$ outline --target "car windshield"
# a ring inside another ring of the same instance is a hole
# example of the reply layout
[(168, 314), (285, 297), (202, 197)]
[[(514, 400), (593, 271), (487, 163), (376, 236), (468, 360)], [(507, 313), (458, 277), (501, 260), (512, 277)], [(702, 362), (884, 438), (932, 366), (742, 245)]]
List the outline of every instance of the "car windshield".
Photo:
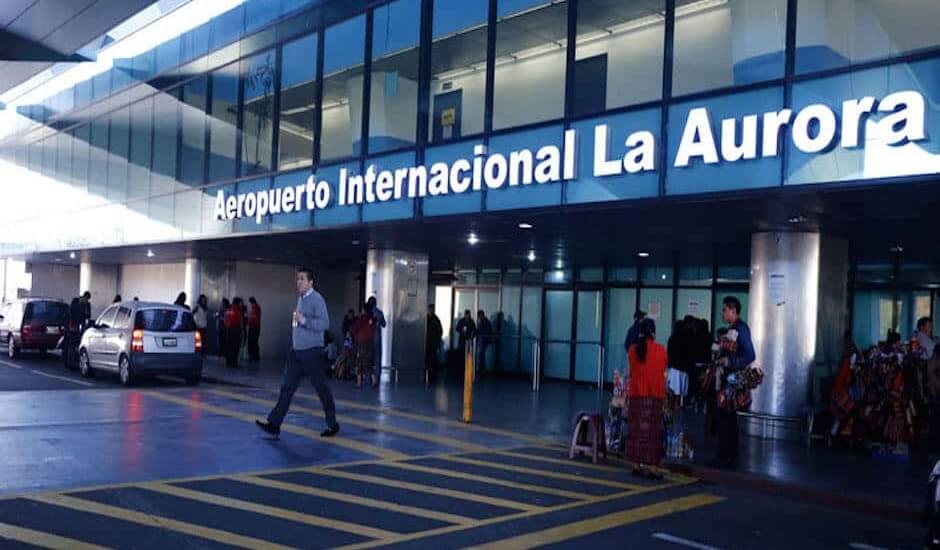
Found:
[(190, 332), (195, 331), (195, 326), (191, 312), (174, 309), (147, 309), (136, 312), (134, 328), (148, 331), (161, 332)]
[(43, 301), (34, 301), (27, 304), (24, 321), (34, 324), (60, 325), (65, 323), (68, 309), (66, 304), (61, 302)]

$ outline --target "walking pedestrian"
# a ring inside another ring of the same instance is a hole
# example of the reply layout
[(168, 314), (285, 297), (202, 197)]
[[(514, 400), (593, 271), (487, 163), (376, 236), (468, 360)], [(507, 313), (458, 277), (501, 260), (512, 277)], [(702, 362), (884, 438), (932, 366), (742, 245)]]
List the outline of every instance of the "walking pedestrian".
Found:
[[(197, 330), (200, 334), (201, 340), (204, 344), (208, 343), (207, 337), (208, 319), (208, 314), (207, 299), (206, 295), (202, 294), (198, 297), (196, 305), (193, 309), (193, 319)], [(203, 345), (201, 349), (201, 355), (205, 355), (207, 346)]]
[(253, 295), (249, 299), (250, 307), (247, 319), (248, 357), (250, 361), (259, 361), (260, 357), (259, 343), (261, 324), (261, 308)]
[(79, 322), (81, 330), (84, 330), (90, 323), (92, 316), (92, 310), (90, 301), (92, 296), (90, 292), (86, 290), (82, 295), (80, 300), (81, 310), (81, 315)]
[(441, 322), (435, 312), (435, 307), (432, 303), (427, 310), (426, 335), (426, 369), (427, 373), (426, 380), (430, 382), (436, 373), (438, 364), (438, 353), (440, 349), (443, 334), (443, 330)]
[(493, 336), (493, 329), (492, 324), (485, 314), (484, 310), (479, 310), (477, 316), (477, 325), (476, 336), (478, 355), (477, 361), (478, 367), (485, 367), (486, 363), (486, 353)]
[(355, 356), (355, 362), (357, 377), (357, 387), (361, 388), (364, 380), (371, 378), (373, 386), (377, 383), (374, 354), (375, 346), (375, 333), (378, 329), (377, 318), (369, 310), (369, 304), (367, 303), (363, 312), (353, 324), (350, 330), (353, 339)]
[(477, 328), (472, 317), (471, 311), (468, 309), (464, 311), (464, 316), (456, 323), (456, 330), (458, 334), (458, 348), (462, 354), (466, 354), (467, 344), (468, 342), (472, 342), (477, 332)]
[(316, 390), (325, 413), (327, 429), (321, 433), (321, 437), (333, 437), (341, 430), (336, 418), (334, 400), (325, 376), (324, 333), (330, 326), (327, 306), (322, 296), (313, 289), (313, 274), (309, 268), (299, 268), (296, 278), (296, 288), (299, 296), (296, 307), (292, 315), (292, 344), (277, 404), (268, 416), (266, 421), (256, 420), (259, 429), (278, 438), (281, 425), (288, 411), (293, 397), (303, 377), (309, 378)]
[(225, 350), (226, 366), (230, 368), (237, 368), (242, 339), (243, 321), (242, 299), (238, 297), (234, 297), (231, 305), (225, 312), (223, 321), (225, 330)]
[(381, 377), (382, 367), (382, 350), (383, 352), (382, 334), (383, 330), (386, 326), (386, 320), (383, 311), (378, 308), (376, 299), (373, 295), (367, 302), (366, 307), (366, 311), (372, 315), (374, 319), (373, 350), (373, 358), (375, 370), (375, 376), (373, 376), (373, 387), (377, 387)]
[(633, 475), (654, 479), (661, 479), (662, 475), (651, 469), (659, 465), (663, 454), (663, 403), (666, 394), (665, 377), (668, 360), (666, 349), (655, 341), (655, 331), (652, 321), (645, 318), (638, 323), (637, 339), (628, 352), (631, 367), (627, 411), (629, 431), (625, 445), (625, 459), (634, 465)]

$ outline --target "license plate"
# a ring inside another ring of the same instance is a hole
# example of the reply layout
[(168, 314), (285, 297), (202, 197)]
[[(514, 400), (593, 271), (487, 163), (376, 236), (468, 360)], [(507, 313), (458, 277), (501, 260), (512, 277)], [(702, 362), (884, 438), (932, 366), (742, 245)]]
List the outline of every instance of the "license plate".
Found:
[(176, 347), (177, 345), (177, 339), (175, 338), (162, 338), (162, 343), (164, 347)]
[(60, 331), (59, 327), (47, 327), (46, 329), (46, 333), (52, 335), (56, 335), (60, 334)]

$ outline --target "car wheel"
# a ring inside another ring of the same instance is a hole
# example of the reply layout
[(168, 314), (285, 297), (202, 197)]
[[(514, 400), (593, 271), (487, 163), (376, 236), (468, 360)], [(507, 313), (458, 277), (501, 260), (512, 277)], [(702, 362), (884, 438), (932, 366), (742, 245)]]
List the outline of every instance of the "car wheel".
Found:
[(133, 382), (133, 377), (128, 357), (126, 355), (122, 355), (119, 361), (119, 374), (122, 385), (127, 386), (131, 386)]
[(8, 356), (10, 359), (14, 359), (18, 356), (19, 352), (18, 348), (16, 347), (14, 338), (12, 334), (8, 335), (7, 344)]
[(86, 378), (90, 378), (94, 376), (94, 371), (91, 366), (89, 358), (86, 350), (82, 349), (80, 352), (79, 363), (79, 369), (81, 376)]

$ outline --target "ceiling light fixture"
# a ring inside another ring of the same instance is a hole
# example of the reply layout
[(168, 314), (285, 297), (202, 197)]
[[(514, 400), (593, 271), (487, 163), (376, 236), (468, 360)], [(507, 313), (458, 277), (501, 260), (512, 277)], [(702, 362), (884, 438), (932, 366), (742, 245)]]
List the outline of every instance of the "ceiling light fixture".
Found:
[(470, 233), (470, 234), (467, 239), (467, 241), (471, 246), (476, 245), (479, 241), (479, 240), (478, 236), (474, 233)]
[(69, 253), (69, 258), (74, 260), (76, 257), (76, 255), (74, 251)]
[(146, 255), (148, 258), (152, 258), (155, 257), (155, 253), (151, 250), (153, 249), (148, 249)]
[(356, 246), (360, 245), (360, 240), (356, 239), (354, 239), (351, 244), (354, 246)]
[(518, 224), (519, 229), (526, 229), (524, 230), (532, 229), (533, 225), (527, 222), (523, 222)]
[(530, 250), (527, 256), (527, 258), (530, 262), (534, 262), (536, 259), (536, 255), (534, 250)]
[(798, 224), (802, 223), (806, 221), (805, 217), (801, 215), (795, 215), (795, 216), (788, 217), (787, 222), (791, 224)]
[(649, 258), (651, 254), (648, 252), (642, 251), (637, 253), (637, 256), (641, 258)]
[(903, 253), (904, 249), (901, 245), (895, 245), (889, 249), (890, 252), (895, 254), (899, 254)]

